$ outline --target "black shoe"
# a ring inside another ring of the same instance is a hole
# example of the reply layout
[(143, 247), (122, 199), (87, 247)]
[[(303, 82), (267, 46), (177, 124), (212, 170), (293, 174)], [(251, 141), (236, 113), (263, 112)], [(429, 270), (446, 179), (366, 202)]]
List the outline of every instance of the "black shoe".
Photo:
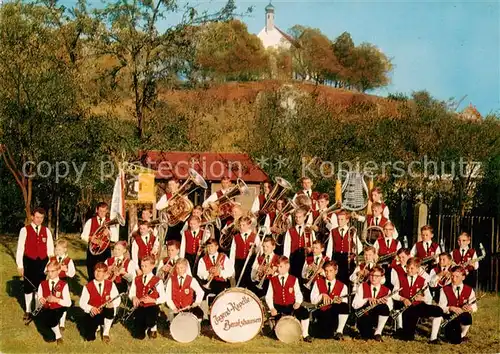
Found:
[(304, 336), (303, 341), (308, 343), (312, 343), (313, 340), (312, 337), (308, 336), (306, 337), (305, 338)]
[(102, 339), (104, 343), (108, 344), (110, 341), (110, 337), (106, 335), (103, 335)]
[(31, 313), (25, 312), (23, 316), (23, 321), (27, 321), (31, 319)]
[(60, 331), (62, 334), (65, 330), (65, 327), (60, 327)]
[(157, 337), (157, 331), (154, 331), (148, 330), (148, 337), (152, 339), (156, 339)]
[(64, 343), (63, 338), (59, 338), (56, 340), (56, 344), (58, 345), (62, 345)]
[(427, 343), (435, 345), (440, 344), (440, 343), (439, 339), (433, 339), (435, 340), (431, 340)]
[(343, 334), (339, 332), (336, 332), (335, 334), (334, 332), (333, 339), (338, 340), (343, 340), (344, 338), (343, 339)]
[(378, 334), (374, 336), (373, 339), (378, 342), (383, 342), (382, 336)]

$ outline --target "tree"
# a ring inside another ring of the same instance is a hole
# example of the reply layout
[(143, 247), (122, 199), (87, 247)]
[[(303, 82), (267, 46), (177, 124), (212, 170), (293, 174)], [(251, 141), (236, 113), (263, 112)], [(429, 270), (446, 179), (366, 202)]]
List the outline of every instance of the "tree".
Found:
[(197, 50), (196, 56), (197, 62), (205, 76), (222, 79), (224, 81), (229, 80), (246, 81), (260, 79), (268, 68), (268, 58), (261, 41), (257, 36), (249, 33), (245, 24), (237, 20), (230, 20), (232, 21), (207, 24), (199, 30)]
[(355, 50), (355, 46), (350, 34), (348, 32), (344, 32), (338, 37), (337, 37), (333, 43), (333, 51), (339, 62), (342, 68), (341, 69), (339, 75), (332, 77), (332, 80), (335, 81), (336, 86), (340, 86), (341, 87), (346, 85), (346, 79), (350, 74), (350, 70), (352, 66), (353, 58), (353, 54)]
[(355, 48), (352, 54), (352, 65), (350, 68), (348, 77), (346, 78), (348, 82), (362, 92), (379, 87), (382, 87), (388, 85), (390, 81), (389, 75), (392, 70), (392, 65), (390, 59), (374, 45), (367, 43), (362, 43), (361, 45)]

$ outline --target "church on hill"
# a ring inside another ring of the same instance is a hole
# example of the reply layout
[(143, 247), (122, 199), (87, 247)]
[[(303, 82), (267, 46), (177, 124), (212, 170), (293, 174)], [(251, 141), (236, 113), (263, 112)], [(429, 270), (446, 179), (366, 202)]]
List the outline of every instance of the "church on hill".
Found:
[(270, 2), (265, 8), (265, 27), (257, 34), (258, 38), (262, 41), (264, 48), (272, 48), (277, 49), (281, 48), (288, 49), (292, 46), (293, 42), (293, 38), (280, 29), (275, 25), (275, 8)]

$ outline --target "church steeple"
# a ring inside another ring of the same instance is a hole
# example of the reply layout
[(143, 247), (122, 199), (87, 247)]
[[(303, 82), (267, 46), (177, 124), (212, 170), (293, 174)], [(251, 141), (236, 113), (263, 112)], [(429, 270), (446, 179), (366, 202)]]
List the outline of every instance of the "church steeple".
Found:
[(271, 3), (271, 2), (265, 7), (266, 17), (266, 22), (265, 20), (266, 26), (266, 32), (268, 32), (274, 30), (275, 9)]

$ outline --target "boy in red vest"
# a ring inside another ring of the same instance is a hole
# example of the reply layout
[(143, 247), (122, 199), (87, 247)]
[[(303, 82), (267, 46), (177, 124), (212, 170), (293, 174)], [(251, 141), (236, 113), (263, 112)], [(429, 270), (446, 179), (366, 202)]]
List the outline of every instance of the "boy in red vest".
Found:
[(311, 179), (308, 177), (303, 177), (300, 179), (300, 183), (303, 189), (299, 191), (294, 195), (293, 200), (295, 203), (296, 198), (301, 195), (304, 195), (308, 197), (311, 201), (311, 206), (312, 210), (316, 210), (318, 205), (317, 204), (320, 195), (318, 192), (312, 191), (312, 187), (313, 183)]
[[(104, 202), (99, 202), (96, 207), (96, 215), (87, 221), (84, 226), (81, 236), (81, 239), (88, 243), (89, 240), (100, 227), (110, 220), (107, 216), (108, 212), (108, 204)], [(97, 263), (102, 262), (111, 257), (111, 250), (109, 246), (108, 248), (98, 255), (93, 255), (88, 248), (87, 253), (86, 260), (88, 279), (92, 280), (94, 276), (94, 268)], [(117, 242), (119, 239), (118, 229), (116, 225), (104, 231), (104, 235), (108, 235), (111, 242)]]
[(319, 273), (315, 278), (314, 282), (317, 278), (325, 276), (323, 265), (330, 260), (327, 256), (323, 256), (324, 246), (322, 242), (318, 240), (314, 240), (312, 248), (312, 255), (308, 256), (304, 262), (301, 274), (303, 280), (306, 284), (310, 280), (311, 276), (319, 269)]
[(339, 340), (343, 340), (343, 331), (349, 315), (348, 296), (348, 287), (340, 281), (335, 279), (338, 269), (336, 261), (330, 261), (325, 263), (323, 267), (326, 278), (321, 277), (316, 280), (311, 292), (311, 303), (315, 305), (319, 304), (328, 305), (320, 307), (320, 310), (315, 312), (321, 328), (333, 329), (337, 325), (333, 338)]
[(450, 270), (451, 266), (451, 255), (447, 252), (442, 252), (439, 256), (439, 262), (437, 266), (432, 269), (429, 275), (429, 285), (431, 289), (431, 293), (433, 294), (433, 299), (439, 304), (439, 297), (441, 289), (451, 283), (451, 274)]
[(477, 311), (476, 296), (473, 288), (465, 284), (464, 285), (465, 271), (462, 267), (452, 267), (451, 284), (444, 287), (441, 291), (439, 305), (445, 314), (445, 318), (449, 318), (453, 314), (460, 314), (457, 318), (449, 323), (444, 329), (444, 333), (447, 340), (454, 344), (459, 344), (465, 339), (472, 322), (472, 318), (471, 314)]
[(46, 278), (44, 270), (50, 255), (51, 257), (54, 253), (54, 247), (52, 235), (49, 229), (42, 225), (45, 214), (44, 208), (34, 208), (31, 214), (31, 224), (24, 227), (20, 230), (17, 247), (16, 256), (16, 262), (19, 275), (24, 278), (23, 287), (25, 298), (25, 311), (23, 320), (26, 321), (30, 320), (33, 295), (37, 290), (40, 282)]
[(108, 267), (109, 273), (108, 279), (114, 282), (117, 288), (120, 293), (126, 292), (128, 288), (128, 284), (134, 279), (138, 270), (138, 267), (136, 263), (130, 259), (127, 249), (127, 245), (126, 241), (118, 241), (114, 246), (113, 250), (114, 256), (106, 260), (105, 263)]
[[(168, 207), (171, 200), (178, 192), (180, 187), (180, 181), (175, 177), (168, 179), (167, 186), (167, 192), (160, 198), (156, 204), (156, 209), (162, 213), (162, 210)], [(176, 240), (180, 242), (181, 236), (181, 231), (183, 227), (182, 221), (177, 224), (168, 227), (167, 233), (165, 237), (165, 241)], [(183, 198), (188, 199), (185, 195)]]
[[(218, 242), (214, 239), (209, 239), (207, 242), (207, 251), (203, 258), (200, 259), (197, 271), (198, 278), (205, 281), (210, 281), (210, 289), (206, 289), (212, 294), (217, 295), (229, 287), (229, 280), (234, 274), (234, 266), (232, 260), (223, 253), (218, 253)], [(206, 283), (204, 287), (207, 287)]]
[[(157, 274), (164, 282), (167, 281), (168, 274), (171, 273), (172, 276), (176, 276), (176, 269), (175, 265), (178, 260), (181, 259), (180, 254), (180, 243), (175, 240), (167, 241), (167, 256), (162, 261), (160, 266), (161, 270)], [(186, 272), (189, 276), (192, 276), (191, 269), (189, 262), (188, 261)]]
[(171, 276), (166, 285), (166, 305), (175, 313), (182, 311), (186, 311), (193, 313), (200, 321), (203, 317), (203, 310), (199, 307), (204, 297), (204, 292), (197, 280), (187, 273), (188, 263), (186, 259), (181, 258), (176, 261), (175, 270), (176, 268), (175, 275)]
[(301, 272), (307, 255), (311, 252), (312, 244), (315, 239), (315, 235), (314, 231), (306, 227), (305, 223), (307, 211), (300, 208), (295, 211), (295, 226), (289, 229), (286, 234), (284, 240), (284, 248), (283, 255), (290, 259), (290, 273), (300, 279), (301, 277)]
[(269, 180), (267, 180), (262, 183), (262, 190), (261, 188), (262, 193), (256, 196), (253, 202), (252, 206), (250, 210), (259, 220), (263, 221), (265, 217), (267, 212), (266, 210), (262, 210), (268, 198), (268, 196), (272, 189), (272, 182)]
[(312, 339), (309, 335), (309, 313), (302, 305), (303, 297), (301, 292), (299, 283), (297, 278), (289, 273), (290, 265), (288, 258), (284, 256), (279, 259), (278, 275), (272, 277), (268, 289), (265, 300), (270, 310), (271, 316), (275, 317), (285, 315), (292, 315), (301, 321), (303, 339), (307, 342), (312, 342)]
[(321, 221), (318, 222), (314, 230), (316, 234), (316, 238), (322, 240), (322, 242), (326, 242), (331, 230), (334, 228), (338, 227), (337, 214), (333, 211), (327, 212), (329, 205), (329, 201), (330, 199), (328, 193), (321, 193), (318, 198), (318, 206), (317, 210), (313, 210), (310, 216), (311, 216), (308, 222), (309, 223), (313, 224), (315, 220), (321, 217)]
[[(49, 258), (49, 264), (52, 262), (57, 262), (60, 266), (60, 271), (58, 276), (60, 280), (66, 281), (66, 277), (73, 278), (76, 272), (73, 260), (68, 257), (67, 250), (68, 241), (60, 238), (55, 244), (55, 256)], [(63, 331), (65, 327), (65, 321), (67, 312), (65, 311), (62, 316), (60, 320), (60, 327)], [(46, 274), (48, 270), (48, 264), (45, 271)]]
[(421, 240), (415, 244), (411, 250), (411, 256), (420, 258), (422, 260), (434, 257), (434, 260), (427, 263), (426, 270), (429, 272), (433, 268), (435, 264), (438, 259), (439, 254), (442, 252), (438, 243), (432, 241), (433, 235), (433, 230), (432, 226), (428, 225), (421, 226)]
[(129, 293), (129, 297), (132, 301), (135, 309), (134, 314), (134, 326), (136, 330), (136, 337), (143, 340), (147, 334), (152, 339), (157, 338), (157, 321), (159, 313), (159, 305), (165, 302), (166, 298), (164, 289), (164, 285), (161, 279), (152, 273), (155, 266), (155, 258), (152, 256), (145, 256), (141, 261), (141, 267), (142, 275), (137, 276), (132, 283)]
[[(376, 341), (382, 342), (382, 331), (389, 317), (389, 314), (393, 307), (393, 304), (389, 289), (380, 283), (384, 276), (384, 270), (381, 266), (376, 266), (371, 269), (369, 276), (369, 282), (366, 282), (359, 286), (352, 303), (353, 310), (358, 310), (375, 304), (376, 306), (357, 319), (357, 327), (362, 338), (366, 340), (372, 338)], [(375, 326), (375, 332), (372, 331)]]
[[(141, 218), (140, 220), (144, 221), (149, 222), (153, 221), (152, 216), (153, 218), (153, 212), (151, 207), (147, 206), (142, 210), (141, 214)], [(138, 231), (139, 226), (137, 222), (132, 229), (132, 236), (134, 236), (134, 233)], [(156, 237), (158, 237), (158, 230), (156, 227), (152, 228), (151, 229), (151, 230)]]
[[(259, 298), (263, 296), (267, 293), (267, 289), (269, 285), (269, 279), (277, 273), (279, 257), (274, 251), (276, 246), (276, 242), (272, 236), (266, 236), (262, 242), (263, 253), (257, 257), (253, 263), (251, 273), (251, 278), (254, 283), (255, 292)], [(262, 282), (262, 290), (256, 287), (261, 281), (263, 277), (267, 278)]]
[(382, 200), (382, 191), (380, 187), (376, 187), (372, 189), (371, 194), (371, 199), (373, 204), (378, 203), (381, 205), (382, 209), (382, 216), (388, 220), (390, 219), (389, 214), (389, 210), (385, 203)]
[[(419, 275), (420, 267), (420, 260), (417, 258), (410, 258), (407, 262), (407, 273), (398, 272), (398, 277), (394, 286), (395, 289), (400, 289), (399, 293), (394, 295), (395, 305), (396, 309), (409, 306), (402, 314), (403, 327), (400, 338), (407, 341), (415, 339), (416, 326), (419, 318), (433, 317), (431, 336), (431, 341), (436, 340), (439, 332), (439, 326), (442, 315), (442, 310), (437, 306), (431, 305), (432, 299), (427, 282), (423, 277)], [(425, 289), (421, 294), (417, 295), (421, 289)]]
[(362, 244), (358, 236), (354, 237), (349, 234), (349, 228), (348, 224), (350, 216), (347, 212), (342, 211), (337, 214), (338, 223), (338, 227), (331, 230), (328, 240), (326, 252), (326, 256), (336, 261), (338, 265), (339, 272), (337, 278), (345, 284), (347, 284), (349, 280), (350, 270), (355, 268), (352, 256), (359, 254), (362, 250)]
[(159, 249), (159, 241), (150, 230), (149, 223), (145, 221), (139, 221), (138, 235), (136, 235), (132, 242), (131, 251), (131, 257), (133, 261), (138, 265), (142, 259), (147, 256), (151, 256), (156, 257)]
[(42, 326), (51, 329), (55, 336), (56, 342), (58, 345), (63, 343), (62, 335), (60, 329), (60, 321), (62, 317), (66, 312), (67, 308), (71, 306), (71, 302), (69, 288), (66, 282), (60, 279), (58, 275), (61, 270), (60, 262), (52, 261), (47, 266), (47, 280), (43, 280), (38, 287), (38, 300), (43, 307), (44, 308), (40, 314)]
[(471, 239), (470, 235), (466, 232), (462, 232), (458, 238), (458, 242), (459, 248), (454, 249), (452, 253), (453, 262), (457, 265), (463, 266), (468, 265), (465, 267), (466, 275), (464, 282), (465, 284), (475, 289), (476, 283), (477, 271), (479, 267), (479, 262), (473, 262), (467, 265), (467, 263), (474, 259), (478, 258), (476, 251), (470, 247)]
[(191, 216), (188, 220), (189, 228), (182, 233), (181, 241), (180, 246), (180, 252), (179, 256), (188, 260), (191, 269), (195, 270), (196, 266), (195, 261), (198, 253), (202, 250), (199, 248), (204, 246), (205, 242), (213, 235), (210, 235), (210, 231), (207, 229), (200, 228), (201, 220), (198, 216)]
[(121, 301), (118, 291), (114, 283), (106, 279), (108, 272), (108, 267), (103, 262), (95, 264), (94, 278), (83, 288), (80, 298), (79, 305), (87, 315), (84, 321), (86, 326), (84, 335), (86, 340), (91, 341), (96, 340), (96, 331), (102, 326), (102, 340), (106, 343), (110, 342), (109, 332), (117, 309), (120, 305)]
[[(195, 205), (193, 209), (191, 215), (184, 224), (181, 231), (181, 238), (182, 236), (184, 231), (188, 230), (189, 228), (189, 222), (191, 217), (198, 217), (201, 223), (202, 218), (203, 214), (203, 209), (201, 205)], [(213, 234), (212, 237), (214, 236)], [(182, 243), (182, 238), (181, 241)]]
[[(266, 235), (271, 234), (274, 239), (279, 241), (275, 251), (279, 255), (283, 255), (283, 239), (286, 232), (280, 232), (275, 225), (277, 216), (281, 214), (281, 219), (285, 221), (289, 226), (292, 225), (292, 219), (289, 213), (282, 213), (282, 211), (287, 202), (286, 198), (282, 198), (276, 201), (276, 210), (271, 211), (267, 214), (265, 219), (264, 226), (266, 231)], [(288, 229), (288, 227), (285, 228)]]
[(250, 274), (251, 275), (252, 254), (255, 254), (260, 244), (260, 238), (256, 233), (252, 231), (252, 219), (247, 216), (239, 218), (239, 228), (240, 232), (235, 235), (232, 240), (229, 257), (234, 264), (236, 282), (240, 278), (246, 259), (250, 256), (250, 260), (246, 267), (245, 272), (241, 278), (241, 282), (238, 286), (246, 288), (253, 286), (252, 285)]
[[(368, 280), (369, 271), (376, 265), (378, 259), (375, 248), (372, 246), (366, 246), (363, 253), (364, 261), (359, 263), (351, 275), (349, 279), (353, 284), (353, 292), (355, 293), (360, 285)], [(384, 280), (383, 285), (385, 282), (385, 278)]]

